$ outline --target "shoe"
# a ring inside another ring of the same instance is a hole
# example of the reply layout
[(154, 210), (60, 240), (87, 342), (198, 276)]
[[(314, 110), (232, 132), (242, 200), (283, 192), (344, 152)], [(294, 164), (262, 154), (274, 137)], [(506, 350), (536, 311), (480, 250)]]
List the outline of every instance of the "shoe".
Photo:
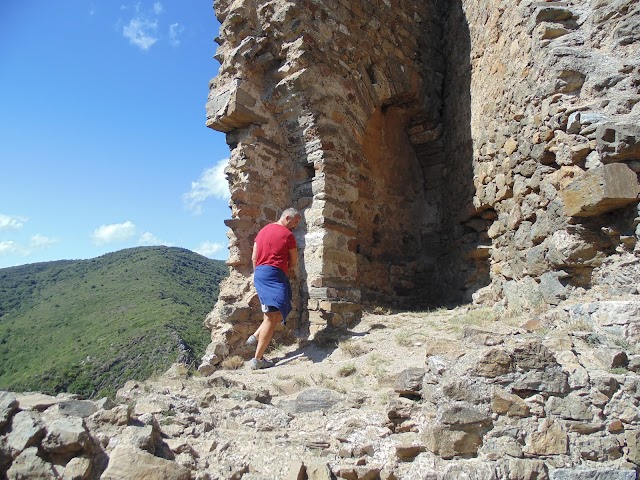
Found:
[(246, 345), (248, 345), (252, 346), (257, 345), (258, 341), (258, 339), (252, 334), (246, 341)]
[(260, 359), (252, 358), (249, 364), (249, 369), (254, 370), (269, 368), (273, 366), (274, 364), (273, 362), (264, 358)]

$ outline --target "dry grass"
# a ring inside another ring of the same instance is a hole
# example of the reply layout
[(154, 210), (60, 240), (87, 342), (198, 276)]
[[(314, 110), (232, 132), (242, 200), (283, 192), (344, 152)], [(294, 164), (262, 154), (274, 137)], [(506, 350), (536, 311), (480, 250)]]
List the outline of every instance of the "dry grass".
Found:
[(230, 370), (235, 370), (240, 369), (244, 364), (244, 358), (238, 355), (233, 356), (229, 357), (224, 360), (221, 365), (223, 369)]
[(300, 376), (296, 376), (293, 381), (295, 385), (299, 388), (305, 388), (310, 386), (309, 380), (307, 378)]
[(338, 344), (338, 347), (342, 352), (351, 357), (357, 357), (367, 353), (366, 349), (358, 342), (350, 339), (342, 341)]
[(357, 371), (356, 366), (352, 363), (348, 363), (338, 369), (337, 374), (340, 377), (347, 377), (352, 375)]
[(284, 388), (281, 384), (277, 383), (272, 383), (271, 385), (274, 391), (281, 395), (285, 393), (285, 389)]
[(388, 372), (385, 366), (388, 365), (389, 361), (386, 357), (377, 353), (371, 353), (367, 359), (367, 364), (371, 367), (371, 371), (374, 377), (379, 380), (384, 378), (387, 376)]
[(389, 315), (392, 313), (391, 309), (383, 307), (377, 306), (378, 307), (374, 307), (371, 311), (372, 314), (377, 315)]
[(406, 330), (402, 330), (396, 334), (394, 338), (395, 338), (395, 342), (400, 346), (407, 347), (412, 346), (413, 342), (411, 338), (412, 334)]
[(341, 386), (334, 380), (332, 378), (321, 372), (319, 374), (312, 378), (317, 385), (329, 389), (334, 390), (340, 393), (346, 393), (346, 389)]
[(279, 357), (285, 355), (287, 350), (287, 346), (283, 344), (279, 343), (274, 343), (270, 346), (269, 351), (269, 353)]

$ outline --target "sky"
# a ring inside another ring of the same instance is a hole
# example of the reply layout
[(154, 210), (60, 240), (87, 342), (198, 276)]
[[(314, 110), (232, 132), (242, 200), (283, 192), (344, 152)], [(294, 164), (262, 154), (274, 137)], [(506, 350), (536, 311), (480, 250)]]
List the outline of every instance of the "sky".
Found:
[(120, 249), (145, 245), (162, 245), (186, 248), (214, 259), (226, 259), (228, 254), (225, 219), (230, 217), (228, 188), (223, 171), (230, 153), (223, 134), (205, 127), (208, 84), (220, 66), (213, 58), (219, 26), (210, 0), (170, 0), (129, 2), (70, 0), (1, 0), (0, 5), (0, 268), (51, 260), (92, 258)]

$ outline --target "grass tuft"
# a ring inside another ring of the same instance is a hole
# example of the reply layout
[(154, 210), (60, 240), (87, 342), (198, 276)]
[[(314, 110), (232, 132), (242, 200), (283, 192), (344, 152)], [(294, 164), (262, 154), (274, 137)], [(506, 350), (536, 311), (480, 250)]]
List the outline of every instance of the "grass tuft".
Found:
[(221, 364), (222, 368), (226, 370), (235, 370), (240, 369), (244, 364), (244, 358), (238, 355), (234, 355), (225, 359)]
[(357, 371), (356, 366), (352, 363), (348, 363), (338, 369), (337, 374), (340, 377), (347, 377), (352, 375)]
[(346, 354), (352, 357), (357, 357), (362, 355), (367, 352), (365, 348), (359, 343), (353, 340), (350, 339), (342, 341), (337, 345), (339, 349)]

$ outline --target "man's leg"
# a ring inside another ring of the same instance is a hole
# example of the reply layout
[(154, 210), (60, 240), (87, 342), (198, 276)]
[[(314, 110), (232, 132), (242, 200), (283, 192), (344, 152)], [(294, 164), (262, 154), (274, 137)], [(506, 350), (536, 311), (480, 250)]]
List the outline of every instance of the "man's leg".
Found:
[(253, 346), (257, 345), (260, 332), (262, 327), (262, 322), (260, 325), (254, 333), (247, 339), (246, 344), (249, 345)]
[(282, 321), (282, 314), (278, 311), (276, 312), (268, 312), (263, 314), (263, 321), (257, 332), (258, 332), (258, 343), (254, 357), (257, 359), (262, 359), (263, 355), (273, 336), (276, 326)]

